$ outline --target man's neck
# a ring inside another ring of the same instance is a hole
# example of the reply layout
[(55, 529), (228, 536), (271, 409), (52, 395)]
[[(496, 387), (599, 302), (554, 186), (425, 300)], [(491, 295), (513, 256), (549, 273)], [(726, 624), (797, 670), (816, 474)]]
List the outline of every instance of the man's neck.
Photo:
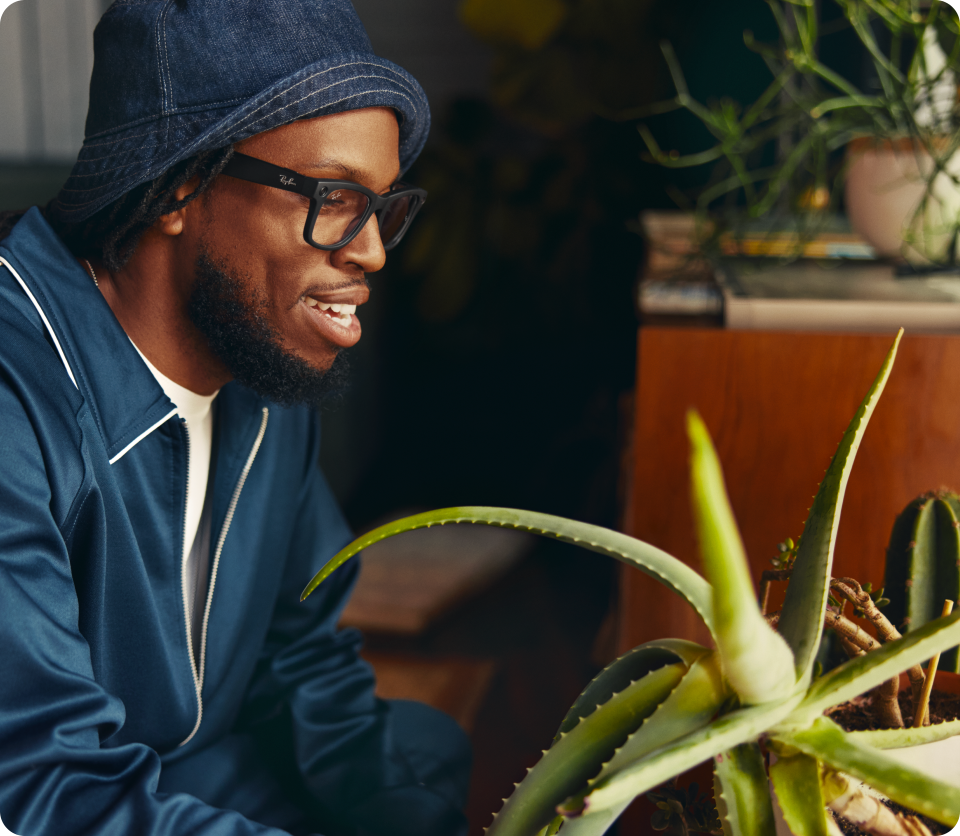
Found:
[(177, 263), (175, 250), (148, 232), (142, 238), (135, 254), (119, 272), (113, 273), (100, 263), (93, 262), (101, 292), (123, 329), (138, 348), (161, 373), (192, 392), (203, 395), (212, 395), (230, 380), (231, 376), (224, 365), (210, 350), (206, 340), (189, 318), (187, 311), (193, 276), (193, 266)]

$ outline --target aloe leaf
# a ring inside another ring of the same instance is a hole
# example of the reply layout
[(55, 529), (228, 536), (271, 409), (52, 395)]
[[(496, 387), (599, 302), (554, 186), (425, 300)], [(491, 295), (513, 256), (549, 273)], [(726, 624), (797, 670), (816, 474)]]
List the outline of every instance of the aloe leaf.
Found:
[(796, 695), (777, 703), (767, 703), (742, 709), (723, 715), (706, 726), (655, 751), (639, 761), (611, 775), (600, 783), (584, 800), (584, 813), (588, 813), (610, 808), (645, 792), (694, 766), (742, 743), (753, 741), (761, 734), (787, 716), (800, 701), (802, 695)]
[[(649, 753), (707, 725), (730, 694), (720, 668), (720, 659), (716, 651), (710, 651), (693, 662), (683, 679), (670, 694), (613, 755), (603, 766), (599, 773), (592, 777), (584, 790), (569, 798), (556, 809), (565, 815), (575, 815), (584, 809), (584, 797), (605, 778), (638, 761)], [(580, 833), (574, 825), (579, 819), (574, 819), (566, 825), (568, 832)], [(623, 803), (610, 818), (611, 823), (632, 798)], [(585, 816), (584, 819), (596, 819), (599, 814)]]
[(960, 734), (960, 720), (953, 720), (916, 728), (891, 729), (848, 732), (848, 735), (854, 742), (882, 750), (904, 748), (940, 741)]
[(726, 678), (743, 702), (753, 704), (782, 699), (793, 691), (796, 681), (793, 654), (783, 638), (772, 629), (761, 614), (742, 541), (729, 502), (718, 457), (704, 423), (692, 410), (687, 416), (687, 427), (691, 445), (691, 481), (694, 516), (705, 574), (712, 585), (716, 640)]
[(327, 577), (349, 559), (372, 544), (405, 531), (452, 523), (469, 523), (511, 528), (561, 540), (612, 557), (637, 568), (660, 581), (683, 597), (697, 612), (712, 632), (713, 628), (713, 609), (710, 586), (707, 581), (680, 560), (653, 546), (624, 534), (601, 527), (541, 513), (511, 509), (476, 506), (465, 506), (426, 512), (394, 521), (374, 529), (351, 543), (335, 555), (312, 579), (300, 597), (302, 601)]
[[(590, 780), (586, 789), (566, 800), (557, 810), (567, 815), (583, 810), (585, 796), (603, 779), (636, 761), (653, 751), (705, 726), (716, 713), (729, 694), (723, 680), (717, 655), (714, 651), (693, 662), (684, 677), (672, 692), (626, 741), (603, 766), (599, 773)], [(632, 795), (620, 804), (604, 810), (568, 820), (564, 827), (564, 836), (596, 836), (605, 832), (633, 799)]]
[(802, 752), (786, 757), (777, 757), (771, 764), (769, 771), (774, 790), (785, 821), (795, 836), (828, 836), (827, 815), (817, 760)]
[(536, 836), (556, 836), (560, 829), (564, 821), (563, 816), (556, 816), (554, 820), (552, 821), (538, 832)]
[(720, 783), (720, 779), (714, 770), (712, 783), (714, 802), (717, 814), (720, 821), (723, 836), (734, 836), (726, 803), (723, 794), (723, 789)]
[(774, 735), (775, 740), (797, 748), (838, 770), (860, 779), (893, 800), (949, 826), (955, 826), (960, 818), (960, 789), (932, 778), (890, 758), (874, 748), (856, 742), (833, 721), (821, 716), (809, 727)]
[(672, 692), (626, 741), (603, 767), (600, 773), (589, 782), (592, 787), (608, 776), (639, 760), (651, 752), (705, 726), (714, 716), (730, 694), (723, 677), (718, 654), (714, 651), (703, 656), (692, 664), (683, 678)]
[(584, 785), (627, 737), (673, 690), (686, 672), (684, 664), (674, 664), (653, 671), (614, 696), (557, 741), (528, 773), (504, 805), (487, 831), (487, 836), (526, 836), (537, 832), (554, 819), (557, 805)]
[(939, 618), (907, 634), (903, 638), (886, 644), (864, 655), (848, 661), (816, 680), (797, 709), (785, 722), (803, 725), (830, 707), (859, 695), (913, 666), (931, 658), (936, 653), (960, 643), (960, 610), (948, 616)]
[[(767, 775), (763, 757), (757, 742), (742, 744), (717, 755), (714, 760), (715, 776), (715, 788), (720, 790), (724, 814), (731, 836), (772, 836), (775, 831), (774, 817)], [(729, 832), (726, 825), (723, 832)]]
[(777, 628), (794, 652), (797, 680), (805, 680), (810, 676), (820, 642), (828, 596), (834, 550), (841, 509), (849, 475), (866, 427), (889, 377), (903, 331), (899, 330), (874, 382), (850, 423), (819, 487), (804, 528)]
[(693, 642), (679, 639), (663, 639), (638, 646), (619, 657), (599, 673), (587, 686), (571, 707), (559, 727), (555, 740), (578, 724), (581, 720), (630, 684), (655, 669), (681, 661), (688, 667), (710, 651), (706, 648)]
[(561, 833), (565, 836), (603, 836), (614, 824), (619, 817), (629, 805), (633, 799), (609, 809), (571, 819), (560, 816), (563, 821)]

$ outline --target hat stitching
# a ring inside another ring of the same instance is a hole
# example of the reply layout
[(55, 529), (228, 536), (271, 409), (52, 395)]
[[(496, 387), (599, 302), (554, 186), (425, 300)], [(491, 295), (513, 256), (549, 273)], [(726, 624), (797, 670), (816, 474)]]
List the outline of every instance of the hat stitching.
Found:
[[(163, 132), (164, 127), (158, 127), (142, 133), (110, 139), (95, 143), (85, 141), (81, 150), (92, 148), (112, 145), (129, 140), (140, 138)], [(203, 112), (212, 108), (223, 107), (239, 102), (246, 101), (248, 97), (241, 96), (233, 99), (207, 103), (176, 112), (167, 115), (177, 117), (192, 113)], [(161, 115), (148, 117), (132, 122), (118, 128), (114, 128), (91, 135), (92, 138), (118, 133), (125, 127), (165, 117)], [(81, 158), (81, 163), (91, 158)]]
[[(80, 158), (79, 163), (86, 164), (114, 158), (119, 153), (134, 153), (138, 151), (150, 148), (159, 148), (180, 142), (183, 140), (174, 139), (169, 141), (149, 143), (140, 143), (136, 147), (125, 152), (118, 151), (96, 158)], [(76, 177), (96, 176), (96, 173), (92, 174), (81, 174), (71, 175)], [(159, 133), (164, 129), (158, 129), (149, 133), (152, 134)], [(117, 169), (110, 169), (104, 171), (111, 171)]]
[[(347, 96), (332, 102), (326, 103), (323, 107), (331, 106), (350, 99), (374, 93), (396, 93), (397, 91), (386, 89), (365, 91)], [(106, 185), (82, 189), (62, 187), (61, 192), (71, 192), (78, 193), (102, 191), (108, 187)], [(261, 118), (256, 124), (277, 114), (285, 109), (309, 98), (313, 95), (323, 91), (315, 91), (315, 93), (308, 95), (293, 103), (282, 108), (280, 108)], [(70, 208), (76, 210), (96, 202), (100, 198), (94, 198), (83, 203), (74, 203), (68, 204)], [(120, 180), (112, 182), (109, 186), (114, 187), (123, 185), (136, 177), (138, 175), (131, 175)], [(133, 163), (109, 170), (110, 171), (128, 167), (138, 163)], [(71, 178), (82, 176), (97, 176), (96, 175), (75, 175)], [(150, 179), (149, 175), (140, 182), (145, 182)], [(96, 173), (98, 174), (107, 173), (107, 171)], [(173, 143), (161, 143), (165, 145)], [(62, 201), (58, 201), (62, 206)]]
[[(244, 116), (245, 119), (251, 117), (277, 99), (290, 92), (296, 88), (321, 75), (332, 70), (361, 65), (374, 66), (382, 70), (391, 72), (395, 76), (401, 81), (400, 86), (412, 91), (407, 81), (403, 76), (387, 67), (383, 67), (379, 64), (372, 62), (358, 61), (339, 65), (313, 74), (288, 87), (281, 91), (249, 113)], [(365, 77), (378, 78), (384, 78), (390, 80), (394, 80), (383, 76), (356, 76), (350, 79), (350, 81)], [(327, 89), (335, 85), (327, 85), (329, 86), (321, 89), (321, 91)]]
[[(245, 126), (247, 128), (257, 125), (273, 116), (310, 98), (324, 90), (317, 90), (295, 101), (281, 107), (262, 117), (256, 121)], [(345, 97), (333, 102), (324, 104), (323, 107), (340, 103), (349, 99), (373, 93), (393, 92), (411, 102), (415, 112), (417, 111), (415, 103), (406, 95), (398, 91), (384, 90), (368, 90)], [(371, 76), (365, 76), (365, 78), (371, 78)]]
[[(349, 79), (345, 79), (309, 94), (264, 116), (253, 124), (257, 124), (283, 110), (307, 99), (311, 96), (324, 92), (334, 86), (356, 80), (361, 77), (354, 77)], [(79, 174), (81, 173), (72, 174), (71, 179), (95, 177), (135, 165), (138, 165), (140, 161), (133, 162), (112, 168), (100, 170), (90, 173)], [(131, 153), (148, 148), (158, 148), (182, 142), (179, 138), (167, 141), (148, 144), (142, 143), (135, 149), (131, 149)], [(367, 95), (368, 93), (391, 92), (408, 100), (410, 99), (403, 92), (387, 90), (371, 90), (353, 95)], [(85, 164), (116, 157), (115, 153), (96, 158), (84, 158), (80, 161)], [(163, 128), (159, 128), (136, 136), (141, 137), (161, 132)], [(365, 78), (382, 78), (386, 80), (392, 80), (388, 77), (380, 76), (361, 76)], [(328, 104), (335, 104), (348, 100), (349, 96)], [(414, 109), (416, 112), (416, 104), (411, 102)], [(126, 137), (125, 141), (134, 137)], [(97, 145), (103, 145), (109, 143), (100, 143)], [(233, 128), (240, 127), (234, 124)]]
[[(165, 24), (167, 14), (174, 0), (168, 0), (158, 21), (158, 69), (163, 85), (163, 115), (168, 115), (173, 106), (173, 95), (169, 65)], [(163, 57), (163, 66), (160, 65), (160, 44), (161, 38), (163, 45), (162, 51)]]
[(166, 2), (159, 12), (155, 21), (155, 32), (157, 73), (161, 88), (161, 113), (166, 113), (166, 101), (167, 97), (166, 82), (163, 71), (161, 60), (161, 34), (163, 17), (166, 11), (169, 6)]
[(160, 58), (161, 53), (160, 48), (160, 20), (164, 11), (162, 9), (155, 25), (156, 45), (156, 58), (158, 78), (161, 86), (161, 113), (165, 112), (166, 108), (165, 104), (166, 96), (166, 85), (162, 70)]
[[(292, 87), (286, 88), (251, 113), (255, 113), (270, 103), (273, 99), (283, 95), (299, 85), (328, 72), (353, 66), (372, 66), (384, 71), (392, 73), (396, 78), (398, 84), (416, 95), (416, 88), (412, 86), (403, 74), (390, 67), (371, 61), (353, 61), (327, 68), (314, 73), (298, 82)], [(91, 135), (90, 139), (120, 133), (124, 130), (139, 124), (144, 124), (165, 115), (171, 116), (183, 113), (197, 112), (210, 107), (214, 107), (240, 101), (247, 101), (250, 97), (241, 96), (232, 99), (198, 105), (191, 108), (173, 112), (169, 114), (158, 114), (140, 118)], [(102, 143), (90, 143), (84, 142), (84, 149), (123, 140), (108, 140)], [(136, 136), (146, 136), (152, 133), (161, 133), (165, 128), (158, 128), (153, 131)], [(358, 76), (354, 78), (362, 78), (365, 76)], [(124, 137), (124, 139), (135, 137)]]

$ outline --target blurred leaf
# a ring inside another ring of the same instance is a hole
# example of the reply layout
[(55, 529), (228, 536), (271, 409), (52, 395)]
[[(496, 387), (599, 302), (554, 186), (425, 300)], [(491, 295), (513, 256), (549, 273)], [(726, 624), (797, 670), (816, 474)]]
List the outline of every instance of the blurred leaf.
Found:
[(797, 677), (801, 679), (810, 675), (823, 630), (823, 622), (828, 600), (833, 558), (842, 505), (849, 476), (864, 433), (890, 374), (903, 332), (901, 328), (884, 360), (879, 372), (844, 434), (817, 492), (804, 528), (780, 617), (778, 629), (792, 649), (795, 656)]
[(714, 760), (715, 772), (722, 795), (726, 821), (733, 836), (753, 836), (757, 834), (768, 834), (774, 831), (773, 809), (763, 756), (756, 742), (742, 744), (716, 756)]
[(561, 0), (464, 0), (460, 7), (460, 15), (462, 22), (483, 40), (496, 44), (514, 45), (532, 51), (541, 48), (559, 28), (568, 14), (567, 5)]
[(749, 705), (782, 699), (793, 691), (796, 681), (793, 654), (782, 637), (773, 630), (760, 613), (743, 544), (728, 499), (719, 460), (705, 425), (696, 413), (691, 410), (686, 418), (691, 450), (691, 481), (694, 516), (704, 571), (713, 588), (714, 613), (716, 618), (716, 639), (724, 673), (736, 693)]

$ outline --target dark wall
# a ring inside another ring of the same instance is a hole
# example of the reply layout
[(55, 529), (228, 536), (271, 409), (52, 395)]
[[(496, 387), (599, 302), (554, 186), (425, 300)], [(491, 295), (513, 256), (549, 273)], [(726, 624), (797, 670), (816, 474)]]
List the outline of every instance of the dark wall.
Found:
[[(669, 171), (643, 162), (635, 119), (582, 118), (545, 127), (520, 110), (490, 103), (497, 93), (495, 82), (492, 96), (463, 96), (439, 102), (430, 145), (408, 176), (431, 194), (407, 241), (391, 254), (384, 272), (372, 278), (374, 295), (362, 318), (365, 335), (356, 353), (353, 393), (329, 416), (325, 463), (353, 523), (360, 525), (394, 508), (479, 503), (526, 507), (611, 525), (617, 524), (617, 483), (625, 398), (634, 381), (636, 324), (632, 294), (643, 251), (635, 220), (642, 208), (675, 206), (676, 190), (689, 193), (705, 182), (710, 170)], [(777, 30), (763, 0), (636, 3), (632, 10), (636, 31), (623, 36), (625, 71), (644, 73), (631, 79), (629, 104), (644, 105), (674, 94), (657, 42), (666, 37), (674, 44), (692, 93), (703, 101), (723, 96), (750, 102), (771, 79), (761, 59), (744, 47), (742, 31), (751, 28), (760, 39), (774, 39)], [(690, 153), (712, 144), (710, 134), (689, 114), (676, 113), (647, 120), (664, 147)], [(365, 19), (376, 48), (411, 69), (418, 56), (404, 51), (402, 37), (379, 43), (372, 2)], [(580, 33), (560, 34), (567, 61), (579, 61)], [(503, 74), (504, 51), (492, 44), (494, 72)]]

